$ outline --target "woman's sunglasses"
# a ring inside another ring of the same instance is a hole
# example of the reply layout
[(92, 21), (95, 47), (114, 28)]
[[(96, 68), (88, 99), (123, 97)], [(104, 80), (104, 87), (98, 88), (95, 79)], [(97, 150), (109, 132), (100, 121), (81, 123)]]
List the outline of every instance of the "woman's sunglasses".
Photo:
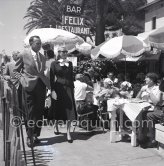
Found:
[(64, 52), (62, 53), (67, 53), (69, 51), (58, 51), (58, 53)]

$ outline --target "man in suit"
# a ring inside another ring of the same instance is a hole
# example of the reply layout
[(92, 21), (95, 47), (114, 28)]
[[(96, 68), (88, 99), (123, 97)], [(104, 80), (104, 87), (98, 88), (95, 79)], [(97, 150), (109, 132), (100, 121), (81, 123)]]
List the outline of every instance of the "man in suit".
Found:
[(13, 51), (12, 54), (12, 59), (14, 59), (10, 62), (6, 64), (4, 72), (4, 76), (5, 80), (7, 80), (9, 84), (17, 85), (18, 81), (15, 77), (13, 70), (14, 70), (16, 61), (17, 59), (17, 57), (20, 52), (18, 51)]
[(37, 137), (41, 136), (40, 135), (41, 128), (42, 124), (42, 118), (44, 110), (46, 91), (46, 85), (49, 89), (50, 88), (50, 84), (48, 78), (44, 75), (46, 59), (39, 51), (41, 48), (41, 40), (39, 36), (33, 36), (29, 39), (29, 43), (31, 48), (25, 51), (19, 55), (14, 69), (15, 75), (19, 80), (22, 86), (24, 93), (27, 109), (25, 120), (27, 124), (27, 129), (26, 127), (27, 135), (27, 145), (30, 147), (34, 145), (33, 143), (39, 143), (39, 139)]

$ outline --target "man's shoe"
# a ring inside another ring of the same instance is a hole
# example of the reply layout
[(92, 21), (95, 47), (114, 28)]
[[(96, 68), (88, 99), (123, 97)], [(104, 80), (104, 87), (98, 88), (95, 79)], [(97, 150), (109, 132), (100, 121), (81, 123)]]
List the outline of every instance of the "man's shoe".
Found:
[(149, 137), (144, 137), (143, 139), (139, 140), (136, 141), (140, 144), (138, 145), (142, 145), (140, 146), (145, 145), (149, 142), (150, 142), (150, 141)]
[(29, 148), (34, 147), (34, 143), (32, 139), (31, 141), (29, 137), (27, 137), (27, 142), (26, 143)]
[(34, 137), (34, 142), (35, 144), (39, 144), (41, 141), (36, 137)]
[(54, 131), (55, 136), (56, 135), (60, 135), (62, 133), (58, 131), (56, 132)]
[(68, 144), (69, 143), (73, 143), (73, 140), (71, 139), (67, 139)]
[(153, 148), (157, 147), (158, 143), (156, 140), (152, 140), (148, 145), (149, 148)]
[(153, 140), (151, 141), (146, 144), (141, 145), (141, 147), (145, 149), (148, 148), (153, 148), (157, 147), (158, 143), (156, 140)]

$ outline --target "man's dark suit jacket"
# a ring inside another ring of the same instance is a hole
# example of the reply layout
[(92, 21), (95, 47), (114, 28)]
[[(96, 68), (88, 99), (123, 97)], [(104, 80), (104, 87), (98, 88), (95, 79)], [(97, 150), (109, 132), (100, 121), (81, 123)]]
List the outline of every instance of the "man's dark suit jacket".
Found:
[(40, 67), (41, 65), (39, 72), (36, 65), (30, 49), (26, 50), (18, 56), (18, 60), (16, 62), (14, 71), (15, 75), (15, 77), (19, 79), (20, 83), (21, 83), (23, 88), (28, 91), (32, 91), (34, 89), (38, 79), (39, 77), (47, 87), (50, 88), (50, 86), (49, 79), (44, 75), (46, 59), (45, 56), (40, 53), (39, 52)]

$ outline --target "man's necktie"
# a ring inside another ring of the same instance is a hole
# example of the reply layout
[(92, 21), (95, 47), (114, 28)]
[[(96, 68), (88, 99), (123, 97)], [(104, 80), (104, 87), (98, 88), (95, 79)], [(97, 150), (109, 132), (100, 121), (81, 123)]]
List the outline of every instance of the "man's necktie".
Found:
[(40, 71), (41, 65), (41, 63), (39, 58), (39, 54), (40, 53), (36, 54), (36, 58), (37, 66), (37, 70)]

